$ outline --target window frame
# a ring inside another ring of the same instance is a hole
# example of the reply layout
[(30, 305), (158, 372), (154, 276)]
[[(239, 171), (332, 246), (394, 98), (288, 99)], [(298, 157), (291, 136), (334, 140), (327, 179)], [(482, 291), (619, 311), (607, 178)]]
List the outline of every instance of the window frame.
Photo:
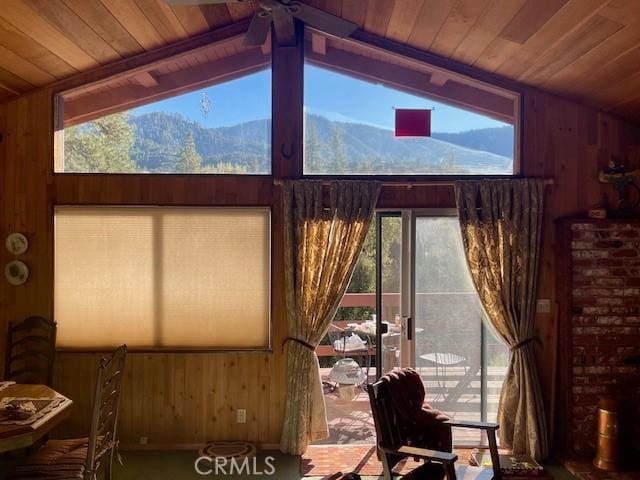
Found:
[[(54, 88), (52, 93), (53, 113), (53, 139), (52, 143), (53, 159), (49, 167), (49, 173), (54, 176), (123, 176), (134, 177), (138, 175), (145, 176), (175, 177), (194, 176), (208, 177), (274, 177), (274, 154), (273, 143), (271, 140), (269, 159), (270, 173), (227, 174), (206, 172), (202, 173), (118, 172), (74, 172), (56, 171), (57, 165), (64, 165), (64, 104), (65, 96), (81, 95), (103, 85), (123, 79), (131, 79), (141, 74), (148, 73), (155, 68), (161, 67), (182, 59), (205, 54), (208, 48), (222, 45), (243, 38), (246, 31), (240, 26), (241, 34), (236, 33), (237, 28), (233, 25), (219, 29), (221, 35), (214, 42), (163, 57), (158, 60), (145, 63), (129, 70), (125, 70), (90, 81), (64, 88), (64, 81), (61, 88)], [(271, 133), (267, 139), (272, 140), (274, 127), (273, 88), (275, 78), (273, 56), (273, 49), (261, 49), (264, 56), (269, 55), (268, 64), (249, 65), (226, 73), (222, 73), (175, 89), (168, 89), (168, 93), (161, 93), (145, 101), (95, 117), (102, 118), (111, 114), (123, 112), (139, 107), (194, 92), (266, 70), (271, 70), (270, 80), (271, 84), (269, 100), (271, 107), (271, 116), (267, 119), (270, 123)], [(215, 60), (203, 65), (214, 64), (219, 60)], [(225, 34), (228, 29), (231, 33)], [(218, 30), (211, 32), (215, 34)]]
[[(274, 293), (273, 288), (276, 280), (274, 274), (273, 264), (275, 239), (274, 234), (274, 223), (273, 206), (269, 205), (175, 205), (145, 204), (74, 204), (62, 203), (53, 205), (52, 219), (55, 226), (55, 213), (57, 208), (126, 208), (130, 207), (139, 208), (168, 208), (173, 209), (177, 208), (216, 209), (261, 209), (268, 212), (269, 222), (269, 255), (268, 259), (269, 265), (269, 283), (268, 287), (269, 297), (267, 327), (266, 346), (257, 348), (243, 347), (184, 347), (164, 346), (142, 347), (127, 347), (131, 353), (219, 353), (242, 352), (273, 353), (274, 349)], [(98, 347), (64, 347), (56, 346), (56, 352), (63, 353), (107, 353), (113, 350), (112, 346)], [(55, 308), (55, 246), (56, 240), (55, 227), (52, 231), (53, 252), (52, 265), (52, 308)]]
[[(386, 182), (411, 182), (426, 180), (444, 184), (460, 179), (496, 179), (517, 178), (522, 176), (523, 136), (522, 126), (523, 92), (520, 85), (485, 72), (443, 58), (436, 55), (385, 39), (366, 32), (357, 31), (348, 39), (343, 41), (369, 49), (376, 50), (385, 55), (392, 55), (437, 71), (445, 72), (449, 76), (490, 91), (501, 91), (513, 97), (514, 109), (514, 134), (513, 173), (504, 175), (488, 174), (453, 175), (419, 174), (415, 175), (399, 174), (350, 175), (338, 174), (304, 174), (304, 151), (300, 155), (298, 169), (300, 178), (322, 179), (378, 180)], [(275, 128), (279, 121), (276, 117), (275, 99), (276, 80), (283, 77), (276, 69), (274, 50), (278, 45), (269, 45), (270, 66), (253, 69), (248, 73), (254, 73), (264, 68), (271, 69), (271, 165), (271, 173), (265, 174), (250, 173), (244, 174), (202, 173), (124, 173), (60, 172), (56, 171), (56, 165), (64, 154), (63, 150), (64, 140), (59, 138), (64, 131), (63, 122), (63, 95), (89, 89), (115, 78), (120, 78), (139, 71), (149, 70), (150, 65), (161, 64), (196, 53), (205, 48), (201, 45), (173, 55), (168, 55), (157, 60), (92, 81), (79, 84), (71, 84), (71, 88), (64, 88), (64, 84), (53, 91), (53, 128), (54, 132), (53, 151), (53, 161), (50, 166), (51, 175), (106, 176), (184, 176), (237, 177), (243, 178), (252, 176), (266, 178), (274, 178), (278, 176), (276, 162), (283, 152), (276, 151), (273, 140)], [(242, 71), (222, 79), (218, 77), (203, 81), (177, 92), (175, 96), (211, 86), (243, 75), (246, 72)], [(244, 34), (238, 34), (238, 28), (222, 27), (211, 45), (222, 44)], [(304, 87), (304, 63), (315, 63), (307, 58), (307, 49), (303, 38), (300, 46), (302, 58), (301, 71), (299, 75)], [(306, 26), (302, 31), (315, 35), (318, 31)], [(295, 125), (304, 133), (304, 114), (301, 119), (302, 125)], [(437, 102), (448, 103), (444, 98), (436, 98)], [(160, 98), (172, 98), (173, 93)], [(325, 68), (331, 69), (330, 65), (321, 65)], [(462, 107), (451, 102), (452, 106)], [(304, 105), (297, 106), (302, 110)]]
[[(460, 72), (439, 64), (448, 62), (428, 52), (424, 52), (386, 39), (382, 40), (366, 32), (355, 32), (350, 38), (337, 40), (340, 42), (367, 50), (372, 50), (391, 57), (399, 57), (409, 62), (416, 63), (433, 72), (444, 72), (447, 76), (482, 90), (498, 92), (512, 97), (513, 105), (514, 148), (513, 155), (513, 174), (479, 174), (457, 175), (421, 174), (374, 174), (370, 175), (356, 174), (304, 174), (304, 152), (301, 167), (302, 178), (324, 180), (334, 179), (345, 180), (376, 180), (384, 182), (413, 182), (428, 181), (445, 185), (454, 181), (464, 179), (468, 180), (517, 178), (522, 176), (523, 136), (522, 127), (523, 91), (512, 84), (504, 85), (505, 82), (492, 82), (489, 78), (481, 79), (474, 75)], [(308, 50), (318, 48), (316, 44), (321, 43), (320, 49), (326, 51), (326, 43), (327, 35), (310, 27), (306, 27), (305, 31), (311, 36), (311, 41), (302, 44), (304, 59), (302, 78), (304, 84), (304, 65), (308, 64), (334, 72), (361, 81), (377, 82), (391, 89), (398, 88), (386, 80), (378, 77), (367, 80), (349, 72), (344, 68), (308, 58)], [(465, 109), (464, 107), (442, 97), (428, 97), (425, 92), (424, 97), (456, 108)], [(323, 42), (317, 42), (317, 36), (325, 38)], [(304, 115), (303, 120), (303, 136), (305, 132)], [(416, 91), (408, 93), (419, 96)], [(378, 45), (384, 41), (384, 46)]]

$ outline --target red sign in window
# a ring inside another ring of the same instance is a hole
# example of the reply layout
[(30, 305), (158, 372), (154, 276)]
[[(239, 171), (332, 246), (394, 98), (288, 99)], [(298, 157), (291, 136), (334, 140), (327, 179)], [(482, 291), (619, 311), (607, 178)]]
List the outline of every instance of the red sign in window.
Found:
[(395, 109), (395, 137), (427, 137), (431, 136), (431, 110), (427, 109)]

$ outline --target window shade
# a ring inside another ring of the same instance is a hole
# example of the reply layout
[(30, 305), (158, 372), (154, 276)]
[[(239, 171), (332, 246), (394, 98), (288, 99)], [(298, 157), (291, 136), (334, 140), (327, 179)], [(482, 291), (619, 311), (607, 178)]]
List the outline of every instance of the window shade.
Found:
[(65, 348), (104, 348), (124, 343), (135, 348), (171, 347), (178, 348), (265, 348), (269, 346), (270, 282), (270, 210), (265, 208), (176, 208), (154, 207), (57, 207), (55, 211), (55, 279), (54, 312), (58, 327), (58, 346)]

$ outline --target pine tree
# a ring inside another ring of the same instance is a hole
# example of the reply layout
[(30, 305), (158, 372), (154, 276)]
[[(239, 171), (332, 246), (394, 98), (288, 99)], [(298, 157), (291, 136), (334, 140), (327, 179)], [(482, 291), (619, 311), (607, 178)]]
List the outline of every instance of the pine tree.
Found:
[(335, 125), (332, 128), (332, 132), (330, 146), (330, 150), (333, 157), (332, 159), (330, 173), (347, 173), (347, 157), (342, 132), (340, 128)]
[(187, 137), (184, 146), (178, 155), (178, 161), (175, 167), (176, 173), (199, 173), (202, 169), (202, 159), (197, 150), (193, 134), (190, 132)]
[(317, 131), (316, 124), (313, 120), (309, 119), (309, 123), (306, 130), (304, 156), (304, 161), (305, 173), (312, 174), (328, 173), (321, 171), (320, 152), (320, 142)]
[(128, 173), (138, 171), (137, 166), (130, 156), (130, 152), (134, 142), (134, 130), (128, 119), (128, 112), (122, 112), (103, 117), (84, 124), (65, 129), (65, 163), (64, 168), (65, 172), (98, 173)]

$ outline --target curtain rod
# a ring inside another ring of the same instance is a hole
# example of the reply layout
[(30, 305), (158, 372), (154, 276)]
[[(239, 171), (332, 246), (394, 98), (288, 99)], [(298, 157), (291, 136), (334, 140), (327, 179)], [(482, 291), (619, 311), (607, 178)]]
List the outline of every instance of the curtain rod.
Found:
[[(437, 181), (425, 182), (427, 181), (419, 182), (421, 181), (413, 182), (388, 182), (382, 181), (382, 185), (385, 187), (404, 187), (410, 189), (413, 187), (438, 186), (453, 186), (457, 180), (446, 180), (444, 181)], [(546, 178), (548, 179), (544, 179), (544, 185), (554, 185), (555, 181), (552, 179)], [(273, 180), (273, 184), (277, 186), (281, 186), (284, 184), (284, 180)], [(328, 180), (324, 180), (322, 185), (328, 185), (332, 182)], [(356, 180), (363, 181), (360, 178)], [(489, 179), (493, 180), (496, 178), (491, 178)]]

